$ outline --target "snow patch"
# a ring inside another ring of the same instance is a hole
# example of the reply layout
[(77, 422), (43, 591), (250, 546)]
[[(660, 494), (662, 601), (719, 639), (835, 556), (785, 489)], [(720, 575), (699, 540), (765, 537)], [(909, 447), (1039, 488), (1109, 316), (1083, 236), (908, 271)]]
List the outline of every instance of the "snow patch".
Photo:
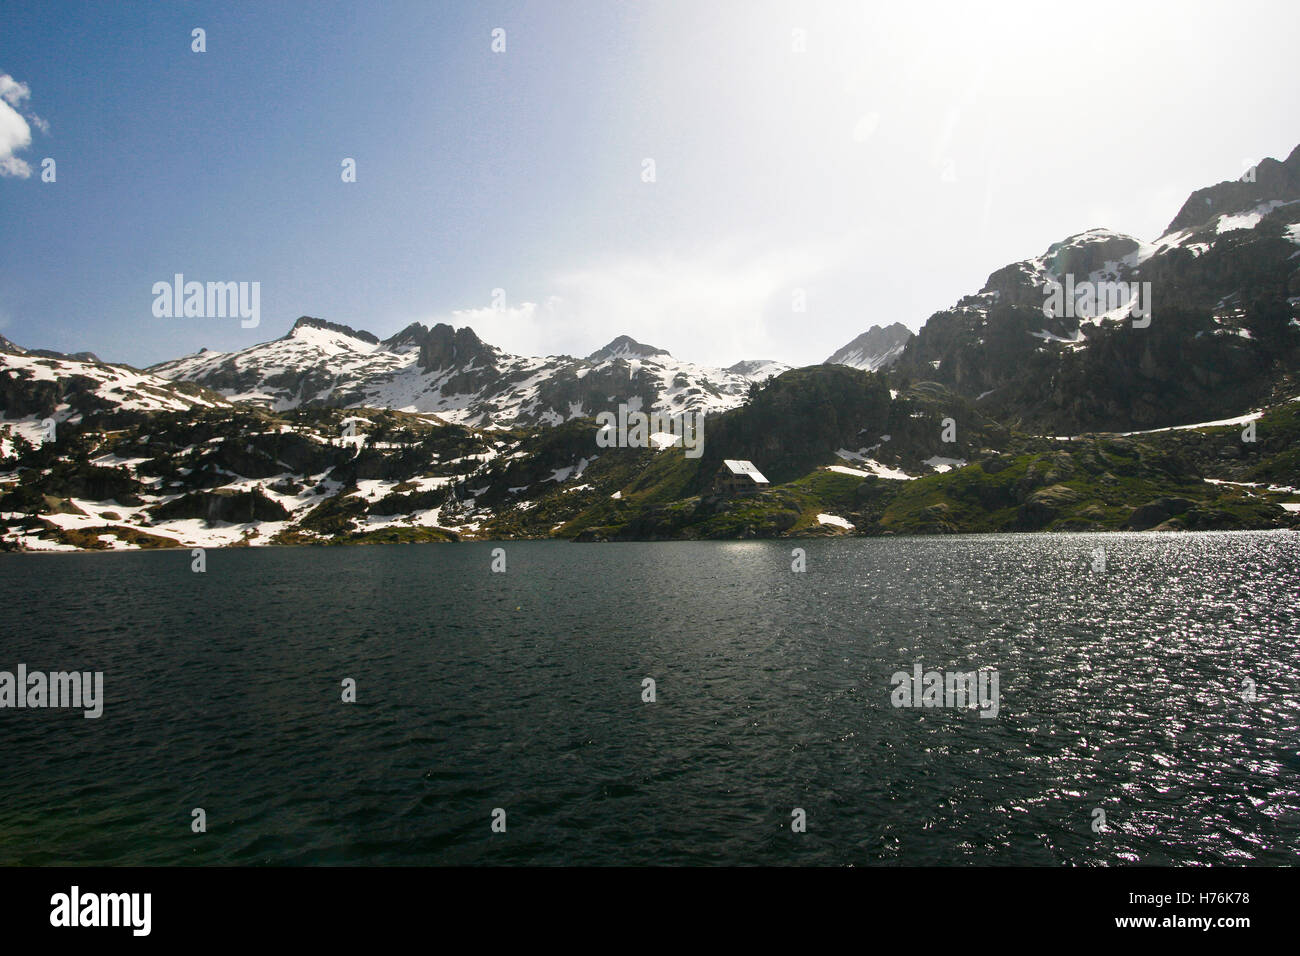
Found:
[(855, 526), (844, 518), (830, 514), (822, 513), (818, 513), (817, 518), (820, 525), (828, 525), (848, 530), (854, 530)]

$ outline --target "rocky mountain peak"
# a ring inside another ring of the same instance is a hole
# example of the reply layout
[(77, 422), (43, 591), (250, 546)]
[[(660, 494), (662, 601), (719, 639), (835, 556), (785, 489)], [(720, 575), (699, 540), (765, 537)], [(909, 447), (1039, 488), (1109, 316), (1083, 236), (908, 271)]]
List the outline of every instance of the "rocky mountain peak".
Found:
[(398, 349), (412, 345), (419, 346), (425, 342), (429, 334), (429, 328), (421, 323), (413, 322), (403, 329), (383, 341), (385, 347), (391, 349)]
[(1115, 273), (1117, 278), (1121, 267), (1140, 249), (1141, 243), (1132, 237), (1106, 229), (1094, 228), (1052, 244), (1038, 257), (1008, 264), (992, 273), (976, 297), (965, 297), (958, 305), (978, 308), (989, 303), (979, 301), (981, 297), (995, 296), (1001, 305), (1041, 307), (1044, 283), (1049, 279), (1061, 282), (1066, 275), (1074, 275), (1078, 281), (1094, 275)]
[(283, 338), (287, 339), (298, 337), (301, 330), (317, 329), (324, 330), (344, 335), (372, 345), (378, 345), (380, 340), (373, 334), (367, 331), (354, 329), (345, 325), (310, 316), (301, 316), (295, 322), (291, 329)]
[[(427, 370), (437, 370), (449, 368), (465, 368), (480, 360), (488, 366), (494, 365), (496, 350), (480, 340), (469, 326), (456, 329), (446, 323), (437, 323), (426, 332), (420, 345), (419, 366)], [(410, 331), (415, 327), (409, 327), (402, 334)]]
[(886, 326), (874, 325), (830, 356), (823, 364), (839, 364), (872, 371), (890, 366), (895, 362), (909, 340), (913, 337), (913, 333), (898, 321)]
[(605, 346), (588, 356), (588, 361), (599, 362), (619, 358), (649, 358), (657, 356), (669, 356), (669, 353), (665, 350), (641, 343), (627, 335), (620, 335)]
[(1300, 199), (1300, 145), (1283, 161), (1267, 158), (1259, 162), (1252, 170), (1244, 171), (1243, 178), (1225, 181), (1193, 192), (1166, 230), (1166, 234), (1185, 229), (1193, 229), (1221, 216), (1243, 213), (1270, 202), (1289, 202)]
[(26, 354), (26, 350), (1, 335), (0, 336), (0, 353), (4, 353), (16, 355), (21, 355)]

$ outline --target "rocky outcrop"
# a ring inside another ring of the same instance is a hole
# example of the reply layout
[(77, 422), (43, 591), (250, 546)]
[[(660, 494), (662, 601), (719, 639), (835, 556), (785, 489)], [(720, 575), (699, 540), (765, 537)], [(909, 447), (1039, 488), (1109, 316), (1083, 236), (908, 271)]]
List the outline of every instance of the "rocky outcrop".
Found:
[(443, 323), (438, 323), (428, 330), (420, 344), (419, 366), (427, 370), (441, 370), (451, 368), (467, 369), (471, 366), (490, 367), (495, 365), (495, 350), (481, 341), (469, 326), (458, 329)]
[(258, 491), (241, 492), (224, 489), (191, 493), (151, 509), (151, 515), (155, 521), (183, 519), (201, 519), (208, 522), (247, 523), (265, 521), (280, 521), (289, 518), (289, 513), (279, 504)]
[(1154, 500), (1136, 508), (1124, 524), (1124, 530), (1147, 530), (1167, 522), (1172, 518), (1184, 514), (1196, 504), (1188, 499), (1167, 497)]
[(1242, 170), (1243, 178), (1226, 181), (1194, 191), (1169, 225), (1167, 233), (1198, 227), (1221, 215), (1242, 213), (1272, 201), (1288, 202), (1300, 198), (1300, 145), (1283, 162), (1266, 157), (1251, 170)]

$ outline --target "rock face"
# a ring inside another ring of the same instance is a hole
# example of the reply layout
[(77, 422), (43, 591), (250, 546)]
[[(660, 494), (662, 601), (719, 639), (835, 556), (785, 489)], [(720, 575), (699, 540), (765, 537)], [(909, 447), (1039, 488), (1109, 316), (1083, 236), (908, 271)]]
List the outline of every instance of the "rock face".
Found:
[(1147, 530), (1166, 523), (1172, 518), (1185, 514), (1195, 503), (1185, 498), (1160, 498), (1140, 506), (1133, 511), (1125, 525), (1126, 530)]
[(420, 344), (418, 367), (431, 371), (439, 371), (452, 368), (466, 369), (473, 366), (494, 367), (496, 350), (482, 342), (470, 328), (466, 327), (456, 330), (446, 324), (440, 323), (427, 330)]
[(827, 358), (824, 364), (841, 364), (870, 371), (887, 368), (894, 364), (902, 353), (904, 347), (913, 337), (913, 333), (898, 321), (888, 326), (873, 326)]
[(185, 495), (155, 508), (152, 513), (155, 520), (201, 519), (211, 523), (219, 522), (236, 523), (286, 520), (290, 515), (285, 508), (258, 491), (240, 492), (224, 489), (213, 490)]
[(1081, 496), (1077, 491), (1061, 484), (1057, 484), (1041, 489), (1030, 494), (1019, 509), (1018, 517), (1022, 526), (1027, 530), (1036, 530), (1044, 527), (1058, 516), (1063, 507), (1073, 504), (1079, 500)]

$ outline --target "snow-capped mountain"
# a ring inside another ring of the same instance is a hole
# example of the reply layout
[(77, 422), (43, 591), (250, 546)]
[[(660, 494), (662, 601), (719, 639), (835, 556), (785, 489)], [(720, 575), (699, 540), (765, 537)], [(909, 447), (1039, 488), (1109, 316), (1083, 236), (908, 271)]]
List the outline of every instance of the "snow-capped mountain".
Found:
[[(191, 383), (178, 383), (125, 366), (102, 363), (88, 352), (71, 356), (47, 350), (27, 350), (0, 336), (0, 420), (11, 433), (39, 443), (41, 435), (47, 431), (44, 422), (51, 419), (57, 426), (66, 422), (77, 422), (90, 413), (142, 413), (180, 411), (228, 406), (228, 402), (219, 395)], [(0, 454), (6, 454), (7, 440), (0, 436)]]
[(841, 364), (870, 371), (887, 368), (896, 362), (913, 333), (900, 323), (896, 322), (888, 326), (875, 325), (855, 338), (826, 359), (824, 364)]
[[(1224, 418), (1265, 401), (1279, 382), (1295, 346), (1300, 284), (1300, 146), (1282, 163), (1268, 159), (1257, 166), (1254, 182), (1229, 181), (1193, 193), (1163, 235), (1151, 243), (1105, 229), (1089, 229), (1052, 245), (1042, 254), (995, 270), (979, 292), (932, 316), (904, 349), (893, 369), (902, 381), (933, 381), (974, 402), (986, 414), (1046, 429), (1129, 430)], [(1066, 303), (1071, 290), (1089, 296)]]
[(597, 350), (586, 358), (591, 362), (598, 362), (620, 358), (654, 358), (658, 356), (669, 356), (668, 351), (640, 343), (626, 335), (621, 335), (602, 348)]
[(759, 380), (778, 375), (788, 370), (793, 366), (771, 360), (759, 360), (744, 360), (728, 367), (725, 371), (734, 374), (741, 375), (754, 380)]
[(714, 413), (742, 403), (750, 384), (789, 368), (773, 362), (742, 363), (724, 371), (677, 360), (665, 351), (622, 335), (584, 359), (567, 356), (528, 357), (513, 355), (481, 341), (470, 328), (415, 323), (388, 339), (316, 318), (302, 316), (284, 337), (231, 353), (203, 352), (150, 367), (149, 372), (168, 379), (198, 383), (236, 401), (258, 402), (278, 411), (306, 405), (383, 408), (436, 414), (444, 420), (476, 426), (554, 424), (616, 408), (622, 403), (672, 414), (692, 412)]
[[(1257, 211), (1261, 205), (1277, 201), (1290, 201), (1300, 197), (1300, 145), (1283, 162), (1268, 157), (1238, 178), (1196, 190), (1191, 194), (1166, 230), (1167, 235), (1217, 222), (1226, 217)], [(1235, 226), (1229, 228), (1252, 228), (1248, 226)]]

